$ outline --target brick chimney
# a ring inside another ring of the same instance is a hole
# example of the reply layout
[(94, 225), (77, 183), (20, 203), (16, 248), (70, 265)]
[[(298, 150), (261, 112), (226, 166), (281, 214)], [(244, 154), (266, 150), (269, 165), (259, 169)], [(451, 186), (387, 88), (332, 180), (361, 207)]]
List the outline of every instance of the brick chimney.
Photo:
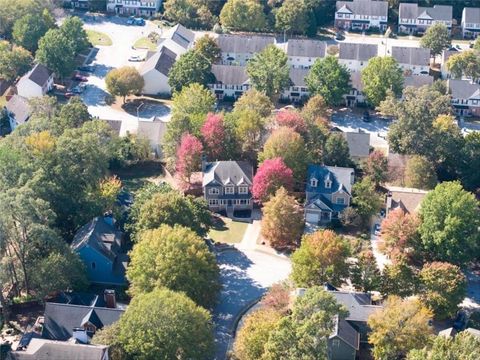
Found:
[(105, 290), (104, 291), (104, 299), (106, 303), (106, 307), (109, 308), (116, 308), (116, 299), (115, 290), (107, 289)]

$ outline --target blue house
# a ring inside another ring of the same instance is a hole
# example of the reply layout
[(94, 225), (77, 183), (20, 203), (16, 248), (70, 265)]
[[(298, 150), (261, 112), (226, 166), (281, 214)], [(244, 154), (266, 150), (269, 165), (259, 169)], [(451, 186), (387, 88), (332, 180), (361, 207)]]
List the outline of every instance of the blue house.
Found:
[(85, 264), (87, 271), (88, 278), (92, 284), (117, 285), (126, 285), (125, 273), (128, 262), (128, 256), (123, 250), (123, 233), (115, 228), (112, 217), (96, 217), (81, 228), (76, 234), (72, 243), (72, 248), (80, 257)]
[(338, 219), (341, 212), (350, 205), (352, 196), (351, 192), (354, 181), (354, 168), (324, 166), (318, 165), (309, 165), (307, 172), (306, 197), (305, 214), (306, 222), (315, 225), (330, 223), (333, 219)]

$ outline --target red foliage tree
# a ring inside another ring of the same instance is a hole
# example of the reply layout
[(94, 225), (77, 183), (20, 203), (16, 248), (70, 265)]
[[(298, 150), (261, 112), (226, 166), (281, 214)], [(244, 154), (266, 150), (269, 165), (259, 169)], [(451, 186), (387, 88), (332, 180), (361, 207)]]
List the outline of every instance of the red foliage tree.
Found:
[(182, 180), (190, 184), (190, 181), (192, 173), (199, 170), (201, 165), (201, 159), (203, 148), (202, 143), (194, 136), (188, 133), (183, 133), (180, 144), (177, 151), (177, 158), (176, 169), (177, 173)]
[(399, 208), (389, 212), (388, 216), (383, 220), (381, 225), (382, 231), (381, 236), (385, 243), (386, 251), (392, 256), (398, 253), (403, 253), (405, 249), (414, 247), (416, 241), (418, 236), (418, 231), (419, 221), (415, 214), (410, 214), (406, 213), (400, 208)]
[(377, 186), (387, 180), (388, 172), (388, 160), (384, 153), (378, 150), (374, 150), (369, 156), (364, 163), (363, 167), (366, 175), (371, 177), (374, 181)]
[(210, 160), (214, 160), (219, 159), (224, 151), (225, 134), (224, 119), (222, 114), (208, 113), (205, 121), (200, 131), (205, 145), (207, 154)]
[(275, 121), (280, 128), (282, 126), (291, 128), (295, 131), (304, 136), (307, 131), (307, 126), (305, 121), (299, 112), (292, 110), (282, 110), (277, 113), (275, 117)]
[(261, 202), (266, 202), (281, 186), (288, 190), (291, 190), (293, 186), (293, 171), (286, 166), (282, 158), (278, 157), (277, 158), (265, 160), (259, 167), (257, 172), (253, 179), (252, 194), (255, 199)]

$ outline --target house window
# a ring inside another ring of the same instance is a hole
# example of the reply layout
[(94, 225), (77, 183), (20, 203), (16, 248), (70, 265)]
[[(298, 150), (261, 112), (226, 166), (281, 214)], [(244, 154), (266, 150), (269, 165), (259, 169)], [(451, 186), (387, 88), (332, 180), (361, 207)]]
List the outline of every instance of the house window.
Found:
[(96, 329), (93, 325), (85, 325), (84, 327), (87, 332), (89, 332), (93, 333), (97, 330)]
[(234, 194), (234, 187), (232, 186), (227, 186), (229, 187), (225, 187), (225, 194)]
[(91, 263), (91, 268), (94, 269), (96, 268), (96, 263), (94, 262)]
[(331, 181), (327, 179), (326, 181), (325, 179), (325, 188), (330, 189), (332, 184), (332, 183)]
[(318, 180), (316, 179), (311, 179), (310, 184), (312, 187), (317, 187), (318, 183)]
[(242, 186), (238, 188), (238, 193), (241, 194), (247, 194), (248, 192), (248, 187), (244, 186)]
[(218, 188), (210, 188), (209, 190), (209, 194), (214, 195), (218, 195), (220, 193)]
[(345, 203), (345, 199), (343, 198), (337, 198), (336, 201), (337, 204), (344, 205)]
[(239, 199), (238, 201), (237, 199), (237, 204), (240, 205), (249, 205), (250, 201), (249, 199)]
[(216, 199), (210, 199), (209, 201), (209, 205), (212, 206), (214, 206), (218, 205), (218, 200)]

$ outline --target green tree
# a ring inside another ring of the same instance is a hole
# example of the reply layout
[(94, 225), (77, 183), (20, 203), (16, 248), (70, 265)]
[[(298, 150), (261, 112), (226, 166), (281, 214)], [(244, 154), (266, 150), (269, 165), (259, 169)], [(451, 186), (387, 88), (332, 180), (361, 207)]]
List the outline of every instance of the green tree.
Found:
[(266, 29), (266, 17), (261, 4), (255, 0), (228, 0), (223, 7), (220, 16), (220, 20), (223, 27), (233, 30), (246, 31), (260, 31)]
[(249, 109), (239, 110), (235, 109), (231, 114), (232, 115), (226, 117), (227, 125), (230, 121), (234, 130), (236, 139), (240, 145), (243, 157), (254, 163), (257, 159), (257, 155), (261, 147), (266, 130), (266, 120), (257, 110)]
[(191, 196), (185, 196), (176, 191), (170, 191), (168, 192), (160, 192), (155, 194), (143, 204), (138, 215), (138, 220), (135, 226), (137, 234), (144, 230), (154, 229), (163, 224), (173, 226), (177, 224), (189, 228), (194, 231), (200, 236), (207, 235), (211, 223), (210, 214), (205, 200), (200, 198), (195, 198)]
[(40, 14), (42, 11), (43, 6), (42, 2), (33, 0), (18, 0), (14, 1), (4, 0), (0, 0), (0, 33), (9, 39), (11, 37), (12, 29), (16, 20), (27, 14), (33, 14), (31, 15)]
[(128, 356), (120, 340), (118, 335), (120, 330), (120, 322), (116, 322), (108, 326), (106, 326), (101, 329), (96, 331), (91, 341), (92, 344), (99, 345), (109, 345), (108, 351), (109, 355), (109, 359), (114, 360), (128, 360)]
[(386, 99), (387, 95), (387, 90), (391, 90), (397, 96), (401, 95), (403, 87), (403, 74), (401, 69), (396, 60), (392, 56), (382, 57), (377, 56), (369, 60), (367, 66), (362, 70), (361, 79), (364, 85), (363, 93), (365, 94), (368, 102), (374, 106), (378, 106), (380, 102)]
[(418, 277), (415, 269), (407, 263), (407, 257), (401, 256), (392, 264), (386, 265), (383, 271), (383, 276), (382, 293), (389, 295), (396, 295), (402, 297), (407, 297), (415, 294), (418, 288)]
[(281, 317), (279, 313), (271, 309), (260, 309), (248, 315), (245, 320), (236, 337), (234, 348), (235, 357), (239, 360), (256, 360), (261, 359), (264, 351), (264, 346), (268, 339), (270, 334), (275, 328)]
[(326, 118), (328, 114), (328, 108), (324, 98), (320, 95), (317, 94), (310, 97), (307, 102), (302, 109), (301, 114), (303, 118), (307, 124), (314, 123), (320, 119)]
[(363, 220), (364, 224), (368, 223), (371, 216), (377, 213), (380, 209), (382, 204), (382, 200), (375, 188), (375, 184), (371, 178), (367, 176), (360, 181), (355, 183), (352, 188), (353, 201), (353, 205), (356, 209), (358, 213)]
[(471, 132), (465, 136), (465, 143), (461, 153), (459, 169), (460, 175), (462, 182), (466, 189), (473, 191), (480, 187), (480, 172), (476, 170), (480, 168), (480, 132)]
[(40, 40), (38, 45), (38, 49), (36, 53), (36, 58), (38, 62), (44, 65), (55, 73), (60, 78), (64, 78), (70, 74), (75, 68), (75, 50), (72, 46), (70, 38), (67, 38), (61, 30), (57, 29), (49, 29), (46, 33)]
[(348, 144), (345, 138), (341, 133), (336, 133), (334, 132), (329, 134), (325, 142), (323, 152), (323, 161), (326, 165), (331, 166), (340, 166), (347, 167), (352, 164), (349, 153), (349, 149)]
[(350, 74), (347, 68), (343, 65), (339, 63), (337, 58), (332, 56), (327, 56), (324, 58), (315, 60), (315, 61), (309, 73), (305, 78), (310, 94), (321, 95), (326, 103), (331, 106), (339, 105), (343, 100), (343, 96), (349, 93), (351, 87), (350, 84)]
[(407, 187), (421, 189), (427, 189), (425, 190), (433, 189), (437, 183), (437, 177), (434, 166), (431, 161), (422, 156), (415, 155), (408, 159), (405, 170), (405, 184)]
[(289, 196), (285, 189), (282, 186), (269, 201), (265, 203), (263, 210), (264, 216), (263, 216), (261, 233), (265, 240), (267, 240), (271, 246), (277, 249), (290, 248), (296, 244), (303, 231), (303, 213), (299, 205), (293, 196)]
[(73, 49), (75, 55), (87, 49), (90, 45), (87, 34), (83, 27), (83, 21), (78, 17), (75, 16), (71, 17), (67, 17), (63, 22), (59, 29), (70, 44), (70, 48)]
[(479, 51), (480, 51), (480, 40), (477, 36), (477, 39), (475, 40), (473, 49)]
[(465, 331), (458, 334), (454, 337), (436, 336), (433, 341), (433, 344), (429, 344), (421, 350), (416, 349), (412, 350), (408, 353), (407, 360), (470, 360), (480, 358), (480, 341), (477, 337)]
[(389, 296), (383, 308), (369, 316), (368, 324), (372, 331), (369, 336), (369, 342), (373, 347), (373, 355), (376, 360), (404, 358), (410, 350), (423, 348), (432, 333), (432, 329), (429, 324), (432, 315), (430, 311), (421, 305), (420, 301), (414, 300), (403, 300), (396, 296)]
[(480, 234), (478, 230), (480, 223), (478, 203), (474, 195), (464, 190), (459, 182), (444, 182), (428, 193), (422, 202), (419, 214), (421, 221), (419, 229), (423, 249), (429, 259), (449, 262), (460, 266), (464, 265), (469, 261), (478, 257), (480, 253), (479, 243), (480, 239)]
[(371, 250), (363, 252), (359, 254), (357, 263), (350, 268), (352, 284), (360, 291), (367, 292), (379, 289), (382, 281), (381, 274), (377, 266), (376, 260)]
[(58, 115), (55, 119), (63, 130), (70, 128), (78, 128), (82, 126), (86, 121), (90, 121), (92, 117), (88, 111), (87, 107), (81, 99), (80, 97), (72, 97), (67, 104), (62, 106)]
[(141, 360), (173, 359), (177, 358), (207, 360), (212, 358), (214, 349), (213, 330), (211, 323), (211, 317), (208, 311), (198, 306), (184, 294), (165, 289), (158, 289), (148, 293), (135, 296), (119, 321), (118, 343), (122, 345), (129, 357)]
[(12, 35), (14, 42), (19, 45), (32, 52), (37, 50), (39, 41), (49, 29), (54, 27), (54, 22), (50, 14), (47, 9), (44, 9), (42, 16), (38, 16), (38, 14), (26, 14), (15, 22)]
[(179, 91), (185, 86), (196, 83), (206, 86), (206, 85), (214, 82), (213, 80), (214, 76), (211, 72), (211, 64), (208, 58), (207, 58), (195, 50), (191, 50), (179, 56), (180, 57), (174, 64), (170, 70), (168, 82), (171, 87), (174, 91)]
[(448, 263), (435, 262), (425, 264), (419, 274), (420, 281), (422, 286), (421, 293), (421, 298), (429, 309), (430, 308), (437, 318), (444, 319), (451, 317), (456, 314), (459, 305), (464, 299), (466, 295), (467, 283), (466, 278), (459, 267)]
[(134, 67), (127, 66), (111, 70), (107, 75), (105, 80), (107, 88), (111, 95), (117, 96), (121, 96), (123, 99), (123, 103), (125, 103), (126, 96), (139, 93), (142, 91), (144, 84), (144, 79)]
[(451, 38), (447, 26), (442, 23), (436, 23), (428, 28), (425, 33), (421, 39), (420, 44), (422, 47), (430, 49), (432, 55), (435, 63), (435, 56), (440, 54), (445, 49), (449, 48), (451, 45)]
[(480, 77), (480, 60), (478, 52), (473, 50), (469, 50), (453, 55), (449, 57), (446, 64), (447, 68), (452, 74), (454, 78), (458, 78), (461, 79), (463, 75), (470, 78), (476, 82)]
[(234, 111), (251, 110), (258, 112), (259, 116), (264, 118), (270, 116), (274, 107), (272, 102), (269, 97), (262, 92), (254, 89), (250, 89), (241, 95), (242, 96), (235, 102), (234, 107)]
[(209, 250), (202, 238), (189, 229), (179, 226), (171, 227), (167, 225), (163, 225), (156, 229), (145, 231), (141, 233), (130, 254), (131, 261), (127, 270), (127, 277), (130, 283), (130, 293), (135, 296), (143, 293), (147, 293), (159, 288), (165, 287), (171, 290), (183, 292), (199, 305), (209, 309), (215, 303), (219, 289), (219, 270), (214, 256)]
[(378, 150), (374, 150), (374, 151), (370, 153), (367, 159), (362, 163), (362, 168), (366, 175), (371, 177), (377, 186), (386, 181), (388, 177), (388, 159), (382, 151)]
[(260, 163), (267, 159), (273, 159), (278, 157), (282, 158), (286, 166), (292, 170), (294, 177), (297, 182), (302, 182), (306, 175), (307, 163), (308, 161), (304, 141), (300, 134), (289, 128), (285, 127), (280, 127), (272, 133), (264, 145), (263, 150), (258, 157)]
[(167, 0), (164, 4), (164, 16), (168, 19), (175, 23), (179, 23), (189, 28), (211, 28), (216, 22), (217, 18), (213, 15), (209, 6), (211, 2), (207, 0)]
[(253, 87), (258, 90), (264, 93), (271, 98), (279, 94), (289, 83), (289, 68), (287, 62), (288, 58), (284, 51), (273, 45), (268, 45), (265, 49), (260, 52), (255, 54), (251, 60), (247, 64), (246, 71)]
[(208, 60), (212, 64), (219, 60), (221, 57), (221, 50), (218, 45), (215, 39), (207, 34), (198, 39), (195, 43), (194, 50)]
[(348, 244), (343, 237), (336, 235), (332, 230), (319, 230), (312, 234), (305, 235), (302, 239), (300, 248), (296, 250), (292, 256), (292, 278), (297, 287), (322, 286), (325, 282), (329, 282), (335, 285), (340, 285), (342, 280), (348, 275), (348, 265), (346, 261), (350, 253)]
[(17, 77), (22, 76), (30, 70), (33, 62), (33, 59), (30, 53), (26, 50), (24, 48), (15, 46), (10, 50), (4, 50), (0, 51), (0, 76), (4, 79), (8, 81), (14, 81)]
[(285, 0), (275, 14), (275, 26), (278, 30), (294, 34), (304, 34), (307, 32), (309, 24), (309, 10), (304, 0)]

